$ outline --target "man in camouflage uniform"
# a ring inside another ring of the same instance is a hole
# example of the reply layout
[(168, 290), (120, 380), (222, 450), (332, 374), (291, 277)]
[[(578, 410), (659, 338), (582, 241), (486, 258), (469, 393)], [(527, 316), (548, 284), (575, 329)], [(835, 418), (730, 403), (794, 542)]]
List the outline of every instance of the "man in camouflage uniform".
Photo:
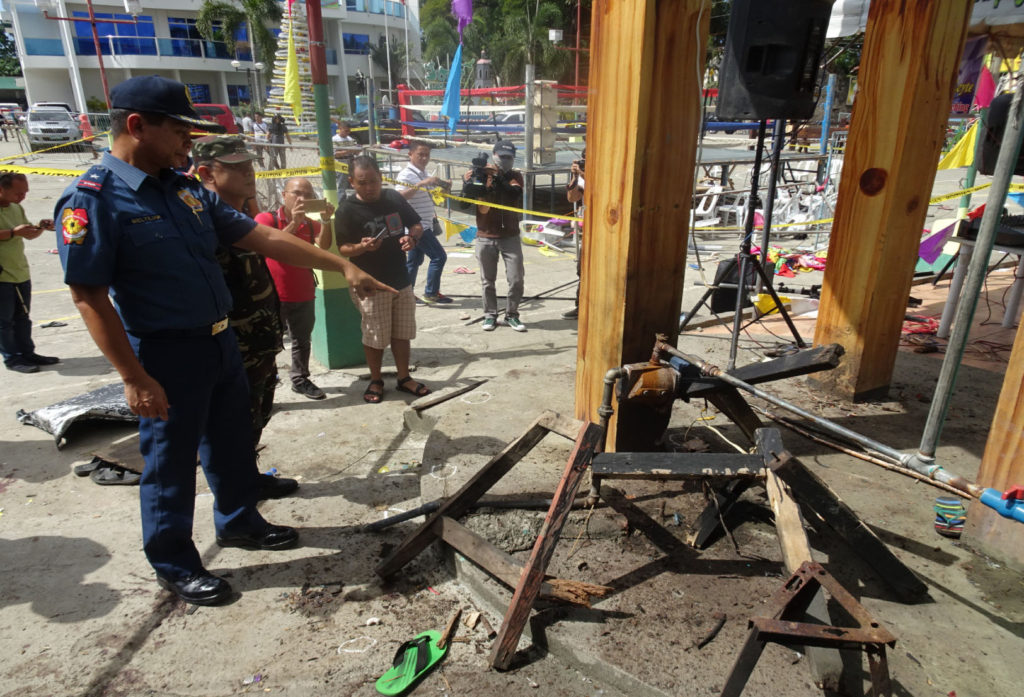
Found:
[[(232, 296), (232, 309), (229, 314), (230, 324), (236, 334), (250, 390), (250, 407), (254, 430), (254, 444), (258, 444), (263, 429), (270, 419), (277, 379), (276, 354), (283, 349), (279, 298), (264, 258), (259, 254), (236, 247), (220, 246), (215, 253)], [(244, 140), (237, 136), (209, 136), (193, 141), (193, 156), (197, 174), (206, 188), (217, 193), (226, 204), (251, 215), (256, 188), (252, 162), (257, 156), (246, 149)], [(260, 498), (277, 498), (293, 492), (298, 486), (297, 480), (260, 475)]]

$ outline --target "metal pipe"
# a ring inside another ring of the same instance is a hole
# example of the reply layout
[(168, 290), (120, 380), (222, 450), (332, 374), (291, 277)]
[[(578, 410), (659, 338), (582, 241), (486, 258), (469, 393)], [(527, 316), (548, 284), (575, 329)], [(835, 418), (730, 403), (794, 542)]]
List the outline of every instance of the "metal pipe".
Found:
[[(601, 405), (598, 407), (599, 426), (602, 430), (603, 439), (598, 452), (605, 452), (608, 435), (610, 418), (615, 412), (611, 405), (616, 382), (626, 376), (627, 372), (625, 368), (621, 366), (607, 370), (604, 379), (604, 387)], [(591, 471), (591, 486), (587, 501), (588, 505), (592, 506), (596, 504), (600, 496), (600, 478)]]
[(918, 466), (928, 467), (934, 465), (936, 449), (955, 385), (956, 377), (968, 339), (969, 332), (996, 236), (996, 229), (1020, 150), (1023, 135), (1024, 101), (1020, 87), (1014, 94), (1002, 143), (993, 174), (991, 187), (964, 286), (965, 294), (958, 304), (948, 344), (918, 452), (913, 458)]
[(815, 415), (808, 411), (748, 384), (698, 357), (683, 353), (660, 338), (655, 345), (655, 350), (679, 357), (700, 369), (703, 375), (713, 377), (806, 419), (825, 431), (832, 433), (864, 447), (882, 454), (898, 462), (903, 466), (916, 471), (930, 478), (952, 486), (975, 497), (981, 496), (985, 488), (947, 471), (935, 464), (933, 459), (930, 463), (921, 462), (916, 455), (902, 452), (887, 445)]
[(524, 126), (524, 168), (523, 207), (527, 210), (533, 210), (533, 191), (534, 175), (530, 173), (533, 169), (534, 149), (534, 103), (535, 81), (535, 66), (529, 62), (525, 67), (525, 92), (524, 99), (525, 103)]

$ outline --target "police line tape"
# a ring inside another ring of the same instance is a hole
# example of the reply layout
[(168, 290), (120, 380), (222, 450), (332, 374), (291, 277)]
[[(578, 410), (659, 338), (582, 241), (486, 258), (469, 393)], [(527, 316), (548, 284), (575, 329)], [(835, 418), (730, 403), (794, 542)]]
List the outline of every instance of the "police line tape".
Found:
[[(57, 144), (50, 147), (33, 151), (26, 153), (22, 153), (11, 156), (0, 158), (0, 162), (5, 162), (16, 159), (23, 158), (27, 158), (42, 153), (50, 152), (56, 150), (80, 143), (87, 142), (91, 144), (96, 137), (108, 135), (110, 131), (104, 131), (97, 134), (75, 140)], [(7, 171), (14, 171), (9, 166)]]

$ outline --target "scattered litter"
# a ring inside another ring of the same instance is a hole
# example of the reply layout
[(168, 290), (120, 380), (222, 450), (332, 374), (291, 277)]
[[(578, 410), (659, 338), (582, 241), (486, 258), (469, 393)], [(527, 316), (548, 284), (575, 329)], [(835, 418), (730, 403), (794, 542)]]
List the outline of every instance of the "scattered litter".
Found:
[(453, 273), (458, 274), (475, 274), (475, 271), (471, 270), (463, 266), (455, 268)]
[(480, 392), (474, 392), (461, 397), (461, 401), (468, 404), (482, 404), (490, 400), (492, 396), (489, 392), (482, 391)]
[(918, 666), (923, 667), (923, 665), (920, 660), (913, 655), (908, 651), (907, 653), (906, 651), (906, 656), (918, 665)]
[(429, 586), (427, 586), (427, 589), (432, 593), (436, 595), (440, 595), (440, 593), (436, 590)]
[(462, 320), (470, 320), (471, 318), (471, 313), (467, 313), (463, 312), (465, 313), (460, 314), (459, 319)]
[(539, 688), (539, 684), (532, 679), (529, 679), (529, 685), (530, 687), (535, 689)]
[(41, 324), (39, 328), (50, 328), (61, 327), (68, 326), (66, 322), (54, 320)]
[(272, 467), (263, 474), (265, 474), (271, 476), (275, 476), (279, 473), (276, 467)]
[(431, 467), (430, 476), (436, 479), (446, 479), (454, 475), (457, 470), (457, 466), (444, 463), (446, 464), (434, 465)]
[(418, 469), (421, 464), (419, 460), (411, 460), (407, 461), (402, 461), (382, 466), (378, 469), (378, 473), (392, 473), (405, 472)]
[(681, 526), (682, 524), (682, 520), (680, 514), (677, 512), (673, 514), (673, 522), (675, 526)]
[(708, 632), (698, 641), (693, 645), (699, 650), (714, 640), (726, 623), (727, 617), (725, 613), (721, 612), (715, 612), (712, 616), (714, 623)]
[(791, 660), (791, 665), (793, 665), (797, 663), (802, 659), (803, 655), (802, 653), (798, 652), (794, 652), (794, 657), (792, 661)]
[(248, 676), (241, 681), (244, 686), (260, 683), (262, 679), (262, 674), (253, 674), (255, 675)]
[(317, 434), (318, 439), (326, 436), (326, 434), (325, 432), (321, 432)]
[(481, 616), (481, 612), (475, 611), (468, 614), (463, 623), (470, 629), (474, 629), (478, 623)]
[(381, 624), (380, 618), (376, 617), (369, 617), (365, 622), (364, 626), (372, 626)]
[(59, 253), (58, 249), (54, 248), (52, 249), (47, 250), (47, 254), (51, 254), (55, 255)]
[(377, 640), (366, 636), (361, 636), (343, 642), (337, 649), (337, 654), (348, 653), (364, 653), (377, 644)]

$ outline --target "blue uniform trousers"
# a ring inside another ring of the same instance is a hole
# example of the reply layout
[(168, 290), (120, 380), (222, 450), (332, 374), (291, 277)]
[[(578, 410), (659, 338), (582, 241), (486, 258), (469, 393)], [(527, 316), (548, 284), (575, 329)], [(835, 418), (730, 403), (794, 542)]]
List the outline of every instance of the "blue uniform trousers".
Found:
[(407, 254), (407, 267), (410, 283), (415, 288), (418, 267), (422, 264), (425, 256), (430, 258), (425, 286), (424, 295), (431, 297), (439, 295), (440, 290), (441, 274), (447, 259), (447, 255), (438, 237), (437, 227), (431, 230), (425, 230), (415, 246)]
[(214, 336), (163, 338), (131, 337), (131, 343), (144, 369), (165, 388), (170, 406), (168, 420), (140, 418), (140, 444), (145, 466), (139, 486), (144, 550), (153, 568), (162, 576), (177, 580), (191, 575), (204, 568), (192, 539), (196, 483), (196, 459), (197, 451), (214, 498), (214, 520), (217, 536), (230, 536), (261, 531), (268, 525), (257, 510), (255, 484), (258, 472), (254, 452), (248, 386), (234, 332), (229, 329)]

